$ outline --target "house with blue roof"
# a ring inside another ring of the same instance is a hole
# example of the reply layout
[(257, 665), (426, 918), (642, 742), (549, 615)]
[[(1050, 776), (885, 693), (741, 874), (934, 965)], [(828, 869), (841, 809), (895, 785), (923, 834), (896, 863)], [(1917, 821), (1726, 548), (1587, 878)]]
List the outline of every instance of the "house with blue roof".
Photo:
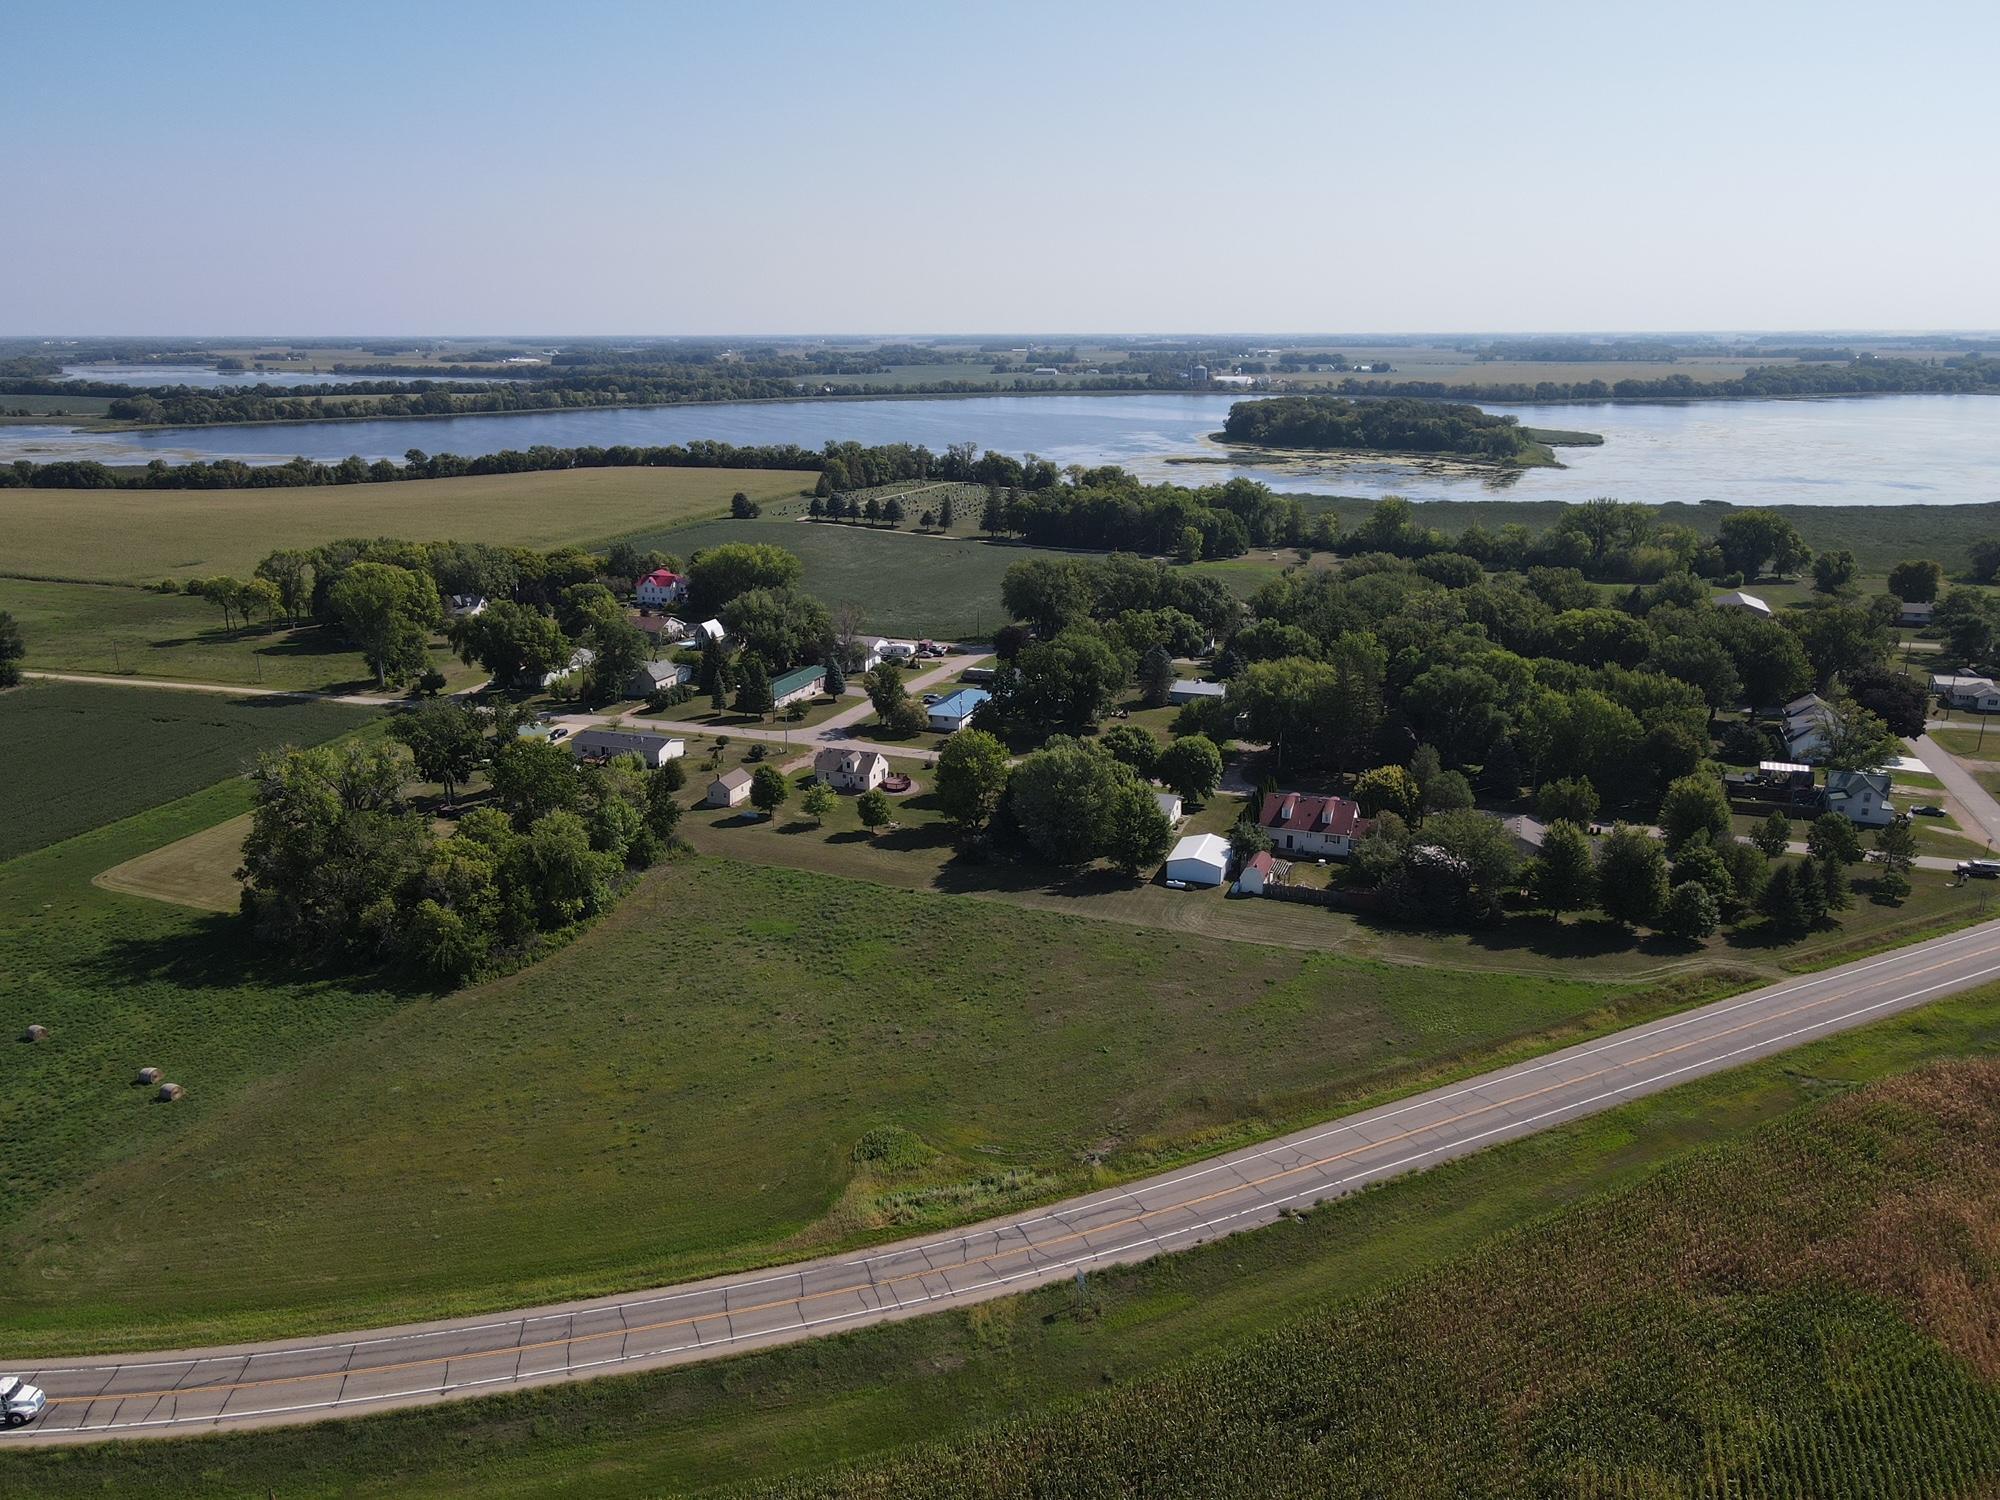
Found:
[(966, 727), (977, 708), (992, 698), (990, 693), (980, 688), (962, 688), (957, 692), (929, 706), (927, 710), (930, 729), (942, 733), (954, 733)]

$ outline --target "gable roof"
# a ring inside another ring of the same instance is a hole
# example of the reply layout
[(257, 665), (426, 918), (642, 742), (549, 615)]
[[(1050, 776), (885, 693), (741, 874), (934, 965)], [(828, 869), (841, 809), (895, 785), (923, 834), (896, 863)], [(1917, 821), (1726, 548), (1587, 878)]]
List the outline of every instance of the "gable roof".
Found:
[(1275, 861), (1269, 850), (1260, 850), (1253, 854), (1243, 867), (1243, 874), (1254, 870), (1267, 875), (1273, 872)]
[(668, 568), (663, 567), (653, 571), (638, 581), (638, 585), (650, 583), (660, 587), (671, 587), (681, 582), (681, 575)]
[(717, 776), (711, 783), (711, 786), (718, 784), (733, 789), (739, 786), (748, 785), (752, 779), (750, 773), (739, 766)]
[(1365, 830), (1367, 822), (1362, 816), (1358, 803), (1336, 796), (1315, 796), (1290, 792), (1276, 792), (1265, 795), (1258, 820), (1262, 827), (1315, 833), (1333, 837), (1345, 836), (1352, 837)]
[(826, 667), (815, 665), (799, 668), (787, 673), (771, 682), (770, 686), (774, 697), (781, 697), (805, 687), (815, 682), (823, 681), (826, 675)]
[(1178, 841), (1169, 853), (1168, 863), (1192, 859), (1226, 868), (1230, 852), (1228, 842), (1219, 835), (1208, 833), (1187, 836)]
[(886, 770), (887, 758), (878, 751), (829, 748), (816, 753), (813, 764), (816, 772), (839, 772), (851, 774), (862, 774), (869, 770), (874, 762), (880, 762)]

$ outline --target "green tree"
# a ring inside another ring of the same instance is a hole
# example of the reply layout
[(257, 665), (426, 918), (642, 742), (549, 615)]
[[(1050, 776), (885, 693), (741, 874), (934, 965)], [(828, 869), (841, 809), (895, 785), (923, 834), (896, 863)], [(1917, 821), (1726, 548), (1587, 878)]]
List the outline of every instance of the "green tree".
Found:
[(289, 624), (296, 626), (310, 604), (313, 590), (312, 577), (315, 555), (310, 549), (287, 548), (273, 551), (257, 564), (255, 571), (257, 577), (271, 583), (276, 589), (280, 604)]
[(2000, 539), (1988, 538), (1973, 542), (1968, 550), (1971, 566), (1971, 577), (1974, 582), (1990, 583), (2000, 576)]
[(800, 805), (802, 811), (812, 822), (815, 827), (823, 825), (824, 819), (836, 804), (837, 799), (831, 788), (823, 781), (815, 780), (802, 793)]
[(1863, 855), (1859, 832), (1854, 824), (1841, 813), (1829, 812), (1820, 815), (1812, 823), (1807, 840), (1808, 852), (1818, 860), (1843, 865), (1859, 863)]
[(1929, 560), (1905, 560), (1894, 565), (1889, 572), (1887, 584), (1889, 594), (1905, 602), (1934, 602), (1943, 583), (1943, 568), (1939, 563)]
[(347, 635), (354, 640), (383, 688), (412, 678), (429, 665), (428, 639), (443, 617), (436, 585), (429, 576), (389, 564), (358, 562), (347, 569), (331, 592), (329, 603)]
[(548, 813), (573, 809), (579, 800), (579, 782), (572, 756), (563, 746), (536, 738), (517, 738), (492, 752), (490, 774), (496, 801), (512, 817), (516, 827), (524, 831)]
[(823, 687), (828, 696), (837, 699), (844, 695), (846, 688), (846, 671), (841, 648), (837, 644), (821, 652), (826, 671)]
[(0, 687), (12, 687), (21, 681), (21, 663), (26, 653), (25, 640), (19, 625), (10, 612), (0, 610)]
[(1811, 920), (1801, 896), (1797, 867), (1789, 863), (1781, 863), (1774, 867), (1759, 904), (1759, 909), (1774, 928), (1782, 932), (1793, 933), (1803, 931)]
[(663, 845), (670, 843), (675, 836), (682, 811), (678, 796), (685, 784), (685, 773), (678, 760), (670, 760), (654, 770), (646, 779), (645, 794), (646, 804), (645, 815), (648, 827)]
[(1116, 787), (1104, 812), (1104, 840), (1102, 852), (1121, 873), (1135, 876), (1142, 868), (1158, 864), (1166, 856), (1171, 838), (1170, 824), (1149, 789), (1141, 782), (1127, 781)]
[(1828, 594), (1839, 594), (1851, 585), (1858, 571), (1857, 559), (1850, 549), (1842, 548), (1834, 551), (1820, 554), (1814, 559), (1812, 567), (1815, 591)]
[(766, 763), (757, 766), (752, 774), (750, 796), (752, 804), (768, 815), (772, 815), (789, 799), (790, 787), (783, 773), (776, 766)]
[(1875, 847), (1882, 857), (1883, 873), (1876, 883), (1876, 892), (1884, 899), (1897, 903), (1907, 897), (1911, 888), (1910, 873), (1918, 853), (1913, 819), (1907, 814), (1902, 814), (1876, 832), (1874, 839)]
[(1270, 851), (1273, 846), (1269, 834), (1253, 820), (1247, 811), (1232, 827), (1228, 837), (1232, 854), (1239, 867), (1257, 853)]
[(1009, 802), (1015, 822), (1030, 845), (1050, 863), (1068, 866), (1082, 865), (1097, 857), (1106, 846), (1105, 820), (1117, 788), (1132, 779), (1130, 771), (1085, 742), (1061, 735), (1052, 737), (1041, 751), (1025, 756), (1009, 776)]
[(937, 524), (940, 529), (948, 531), (953, 527), (956, 519), (956, 510), (951, 490), (947, 488), (939, 505), (937, 515)]
[(1503, 894), (1518, 873), (1522, 858), (1499, 820), (1470, 809), (1443, 812), (1427, 820), (1422, 831), (1422, 844), (1440, 851), (1463, 872), (1474, 915), (1490, 917), (1498, 913)]
[(1669, 936), (1688, 942), (1697, 942), (1712, 935), (1720, 925), (1720, 909), (1715, 897), (1707, 887), (1697, 881), (1687, 881), (1672, 887), (1659, 921), (1660, 930)]
[(732, 600), (719, 615), (730, 636), (744, 651), (761, 657), (771, 670), (782, 670), (797, 664), (834, 633), (832, 620), (824, 605), (810, 596), (792, 588), (753, 589)]
[(1587, 828), (1595, 823), (1601, 801), (1595, 787), (1586, 776), (1554, 780), (1544, 784), (1537, 794), (1536, 801), (1537, 814), (1545, 822), (1568, 821)]
[(431, 699), (392, 719), (389, 732), (409, 749), (417, 774), (426, 781), (441, 784), (446, 807), (454, 805), (456, 787), (471, 775), (485, 751), (485, 727), (477, 713), (453, 702)]
[(1791, 821), (1781, 812), (1773, 810), (1758, 826), (1751, 835), (1752, 844), (1768, 859), (1776, 859), (1787, 851), (1792, 835)]
[(687, 571), (689, 582), (689, 607), (692, 617), (704, 619), (718, 615), (724, 606), (740, 596), (757, 589), (784, 589), (794, 587), (803, 575), (803, 565), (798, 556), (769, 543), (729, 542), (702, 550), (690, 560)]
[(1475, 796), (1469, 780), (1461, 771), (1445, 770), (1437, 773), (1423, 788), (1422, 797), (1425, 814), (1466, 809), (1474, 806)]
[(1028, 622), (1041, 636), (1052, 637), (1068, 627), (1088, 621), (1095, 601), (1095, 586), (1091, 567), (1080, 558), (1060, 557), (1056, 558), (1035, 558), (1009, 566), (1002, 578), (1002, 601), (1014, 618)]
[(1138, 681), (1144, 706), (1154, 708), (1165, 706), (1176, 678), (1176, 674), (1172, 657), (1164, 645), (1155, 645), (1141, 656), (1138, 669)]
[(1652, 925), (1658, 918), (1668, 897), (1668, 875), (1666, 858), (1660, 843), (1644, 831), (1620, 824), (1603, 839), (1597, 868), (1600, 905), (1607, 916), (1627, 926)]
[(881, 511), (882, 517), (889, 525), (899, 527), (906, 518), (907, 512), (905, 504), (899, 497), (891, 496), (883, 505)]
[(1205, 804), (1220, 785), (1223, 773), (1223, 761), (1218, 747), (1204, 735), (1192, 734), (1175, 739), (1159, 756), (1152, 767), (1153, 775), (1190, 804)]
[(620, 864), (616, 856), (594, 849), (585, 821), (573, 811), (552, 810), (537, 818), (527, 832), (520, 849), (520, 865), (537, 910), (540, 926), (551, 929), (567, 925), (604, 910), (611, 902), (611, 885)]
[(1191, 564), (1201, 560), (1203, 546), (1203, 538), (1200, 530), (1192, 525), (1180, 529), (1175, 545), (1175, 553), (1177, 560), (1185, 564)]
[(1384, 811), (1393, 813), (1406, 820), (1415, 820), (1421, 813), (1421, 791), (1414, 777), (1404, 766), (1384, 765), (1362, 773), (1354, 782), (1354, 795), (1363, 812), (1371, 816)]
[(1829, 769), (1864, 771), (1876, 769), (1901, 753), (1899, 742), (1880, 716), (1862, 707), (1843, 691), (1835, 691), (1817, 713), (1816, 722), (1823, 744), (1821, 758)]
[(553, 618), (510, 600), (495, 600), (479, 615), (454, 618), (447, 626), (447, 635), (464, 663), (484, 666), (497, 687), (537, 687), (546, 676), (564, 669), (572, 657), (572, 647)]
[(1009, 771), (1008, 755), (998, 738), (983, 730), (965, 729), (950, 736), (941, 748), (935, 770), (935, 794), (943, 813), (967, 835), (984, 828), (995, 811), (1006, 788)]
[(1772, 509), (1739, 510), (1725, 519), (1718, 530), (1718, 542), (1726, 572), (1742, 574), (1746, 579), (1755, 579), (1769, 562), (1776, 575), (1792, 575), (1809, 562), (1812, 554), (1790, 521)]
[(1710, 773), (1698, 771), (1671, 782), (1663, 798), (1659, 818), (1667, 853), (1672, 855), (1692, 836), (1704, 833), (1712, 842), (1730, 837), (1730, 808), (1720, 781)]
[(859, 818), (863, 826), (873, 835), (892, 821), (893, 807), (887, 795), (878, 788), (862, 793), (857, 799), (856, 805)]
[(1130, 767), (1141, 777), (1152, 776), (1161, 751), (1159, 740), (1150, 730), (1140, 725), (1122, 723), (1106, 728), (1098, 738), (1099, 748), (1116, 760)]
[(1850, 884), (1844, 864), (1839, 859), (1821, 859), (1817, 861), (1822, 891), (1822, 903), (1826, 912), (1830, 914), (1847, 910), (1852, 904)]
[(1582, 827), (1565, 819), (1549, 824), (1529, 879), (1532, 894), (1539, 905), (1560, 917), (1565, 912), (1587, 909), (1596, 897), (1596, 874), (1590, 842)]
[(773, 711), (774, 701), (770, 677), (761, 659), (753, 653), (746, 652), (739, 658), (738, 685), (735, 707), (737, 712), (764, 717)]
[(1032, 726), (1080, 731), (1091, 728), (1109, 711), (1130, 676), (1130, 664), (1111, 643), (1094, 630), (1070, 629), (1024, 647), (1015, 659), (1015, 677), (1005, 695), (1008, 712)]
[(587, 693), (592, 702), (604, 703), (625, 696), (628, 686), (643, 664), (651, 658), (651, 645), (647, 635), (622, 617), (595, 623), (588, 638), (593, 654), (587, 677)]

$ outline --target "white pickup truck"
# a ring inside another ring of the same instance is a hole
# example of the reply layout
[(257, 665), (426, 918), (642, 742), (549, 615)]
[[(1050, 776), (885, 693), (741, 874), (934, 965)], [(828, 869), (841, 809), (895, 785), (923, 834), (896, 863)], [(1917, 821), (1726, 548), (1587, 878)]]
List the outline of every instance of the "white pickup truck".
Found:
[(42, 1390), (15, 1376), (0, 1376), (0, 1409), (4, 1409), (5, 1425), (10, 1428), (22, 1426), (39, 1416), (48, 1402)]

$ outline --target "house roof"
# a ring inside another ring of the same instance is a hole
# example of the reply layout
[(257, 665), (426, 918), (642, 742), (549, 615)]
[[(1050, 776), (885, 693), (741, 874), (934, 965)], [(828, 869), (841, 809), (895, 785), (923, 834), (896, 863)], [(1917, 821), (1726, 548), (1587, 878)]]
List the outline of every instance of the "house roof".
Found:
[(1171, 792), (1164, 791), (1154, 794), (1155, 802), (1162, 812), (1171, 817), (1178, 814), (1183, 804), (1180, 795)]
[(991, 694), (983, 689), (967, 687), (928, 707), (927, 713), (933, 717), (967, 717), (982, 704), (990, 700)]
[(1226, 869), (1230, 851), (1228, 842), (1217, 834), (1207, 833), (1184, 837), (1174, 845), (1168, 856), (1169, 863), (1185, 860), (1196, 860)]
[(677, 683), (685, 669), (682, 664), (671, 661), (651, 661), (641, 663), (634, 676), (643, 674), (656, 683), (672, 681)]
[(1830, 770), (1827, 777), (1827, 789), (1829, 797), (1844, 797), (1870, 788), (1886, 798), (1892, 789), (1892, 776), (1886, 771), (1852, 771)]
[(1206, 680), (1175, 680), (1170, 689), (1170, 696), (1177, 693), (1186, 696), (1209, 697), (1220, 698), (1226, 696), (1227, 688), (1225, 684)]
[(1260, 850), (1253, 854), (1243, 867), (1243, 872), (1255, 871), (1267, 875), (1273, 872), (1275, 863), (1273, 856), (1269, 850)]
[(817, 682), (825, 680), (826, 672), (825, 666), (815, 665), (798, 668), (772, 681), (771, 688), (774, 697), (781, 697)]
[(650, 583), (663, 588), (669, 588), (681, 582), (681, 575), (669, 569), (663, 567), (652, 571), (634, 585)]
[(1263, 827), (1316, 833), (1328, 836), (1353, 836), (1364, 830), (1366, 822), (1357, 803), (1337, 796), (1315, 796), (1290, 792), (1267, 793), (1261, 807), (1258, 821)]
[(1994, 690), (1994, 684), (1990, 678), (1974, 675), (1933, 674), (1930, 680), (1933, 691), (1969, 691), (1990, 692)]
[(730, 789), (749, 784), (752, 778), (748, 770), (738, 767), (725, 772), (718, 776), (711, 782), (711, 786), (719, 784)]
[(571, 743), (580, 755), (593, 746), (615, 747), (619, 749), (655, 749), (676, 743), (676, 737), (665, 734), (636, 730), (620, 730), (598, 727), (582, 729)]
[(1768, 603), (1759, 597), (1742, 591), (1730, 591), (1715, 596), (1712, 602), (1718, 608), (1733, 607), (1747, 609), (1763, 615), (1770, 615), (1772, 611)]
[(814, 769), (820, 772), (840, 771), (846, 773), (863, 773), (878, 761), (886, 768), (887, 764), (886, 757), (876, 751), (845, 750), (829, 748), (819, 751), (814, 758)]

